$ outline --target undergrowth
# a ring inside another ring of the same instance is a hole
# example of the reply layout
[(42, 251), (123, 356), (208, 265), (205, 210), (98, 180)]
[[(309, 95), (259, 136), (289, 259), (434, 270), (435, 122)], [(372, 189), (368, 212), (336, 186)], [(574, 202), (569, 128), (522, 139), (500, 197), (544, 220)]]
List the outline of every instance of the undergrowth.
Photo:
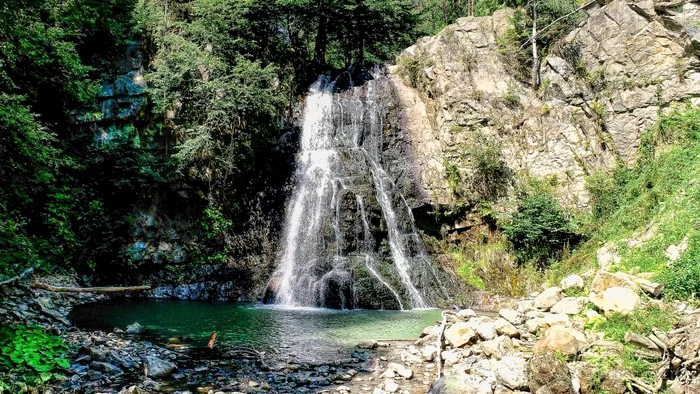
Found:
[[(644, 134), (641, 140), (638, 163), (630, 169), (622, 165), (612, 171), (593, 174), (587, 179), (587, 187), (592, 197), (592, 212), (590, 220), (584, 224), (584, 231), (591, 234), (591, 239), (583, 245), (570, 257), (559, 264), (556, 268), (568, 268), (594, 266), (596, 250), (605, 243), (614, 243), (621, 259), (620, 264), (613, 270), (637, 270), (656, 273), (655, 279), (666, 284), (665, 295), (671, 299), (700, 299), (700, 265), (696, 264), (700, 254), (700, 107), (678, 106), (669, 113), (660, 117), (656, 125)], [(676, 262), (672, 262), (667, 255), (667, 249), (673, 245), (679, 246), (687, 242), (687, 248)]]
[(61, 339), (46, 332), (42, 327), (36, 326), (10, 325), (0, 325), (0, 393), (18, 393), (31, 392), (42, 385), (53, 380), (59, 379), (63, 376), (61, 370), (71, 366), (65, 357), (68, 347)]

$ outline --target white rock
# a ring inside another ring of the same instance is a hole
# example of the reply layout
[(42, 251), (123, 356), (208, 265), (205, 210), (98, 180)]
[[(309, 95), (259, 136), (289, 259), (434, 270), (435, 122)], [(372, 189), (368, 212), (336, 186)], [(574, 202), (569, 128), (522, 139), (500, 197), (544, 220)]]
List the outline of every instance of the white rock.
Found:
[(397, 374), (407, 379), (410, 379), (413, 375), (413, 371), (402, 365), (397, 363), (389, 363), (386, 368), (393, 371)]
[(436, 346), (432, 345), (429, 345), (424, 347), (421, 351), (421, 353), (423, 360), (428, 361), (432, 361), (434, 360), (438, 350)]
[(612, 287), (605, 290), (602, 294), (592, 293), (589, 297), (590, 301), (598, 308), (606, 312), (616, 312), (624, 314), (629, 314), (638, 306), (640, 299), (636, 292), (632, 289), (620, 287)]
[(560, 325), (556, 325), (548, 329), (540, 340), (535, 345), (533, 351), (537, 354), (552, 351), (556, 351), (569, 356), (574, 356), (584, 349), (587, 343), (587, 340), (585, 334), (575, 329), (565, 327)]
[(500, 318), (494, 322), (494, 324), (496, 331), (499, 335), (505, 335), (513, 338), (515, 337), (519, 337), (520, 334), (516, 327), (506, 320), (507, 319)]
[(541, 293), (535, 298), (535, 307), (542, 310), (548, 310), (556, 303), (563, 298), (561, 288), (557, 287), (552, 287), (545, 290)]
[(553, 306), (550, 311), (553, 313), (560, 313), (570, 315), (574, 315), (578, 314), (582, 311), (584, 304), (584, 299), (579, 297), (565, 297)]
[(562, 325), (568, 327), (572, 325), (571, 319), (566, 314), (562, 314), (548, 313), (543, 318), (539, 319), (538, 323), (540, 328), (546, 329), (553, 326), (558, 325)]
[(471, 341), (477, 335), (473, 329), (471, 328), (469, 323), (459, 322), (458, 323), (454, 323), (451, 327), (445, 330), (445, 339), (454, 347), (461, 347), (465, 345)]
[(525, 326), (528, 332), (533, 334), (537, 332), (539, 328), (540, 320), (539, 318), (535, 318), (528, 320), (525, 322)]
[(578, 275), (571, 275), (566, 277), (560, 282), (560, 286), (562, 290), (575, 289), (583, 289), (584, 285), (584, 280)]
[(478, 345), (488, 357), (493, 357), (497, 359), (501, 359), (507, 355), (513, 352), (514, 348), (510, 337), (506, 336), (500, 336), (494, 339), (482, 342)]
[(518, 302), (518, 312), (522, 314), (524, 314), (534, 309), (535, 308), (534, 304), (534, 300), (522, 300)]
[(460, 319), (467, 320), (473, 317), (475, 317), (478, 315), (471, 309), (463, 309), (465, 310), (460, 310), (457, 314), (457, 315)]
[(446, 366), (454, 365), (460, 361), (464, 353), (461, 351), (464, 349), (453, 349), (451, 350), (443, 351), (441, 354), (442, 359), (443, 359)]
[(495, 374), (498, 381), (499, 382), (512, 390), (528, 389), (526, 374), (526, 362), (523, 358), (511, 356), (508, 356), (495, 363)]
[(475, 330), (480, 337), (485, 340), (490, 340), (495, 338), (497, 334), (494, 322), (490, 321), (485, 321), (477, 326)]
[(515, 325), (520, 324), (522, 324), (522, 318), (521, 314), (517, 311), (512, 309), (503, 309), (499, 310), (499, 315), (504, 319), (510, 323)]
[(399, 386), (395, 381), (391, 379), (387, 379), (384, 384), (384, 390), (390, 393), (394, 393), (398, 391), (399, 390)]

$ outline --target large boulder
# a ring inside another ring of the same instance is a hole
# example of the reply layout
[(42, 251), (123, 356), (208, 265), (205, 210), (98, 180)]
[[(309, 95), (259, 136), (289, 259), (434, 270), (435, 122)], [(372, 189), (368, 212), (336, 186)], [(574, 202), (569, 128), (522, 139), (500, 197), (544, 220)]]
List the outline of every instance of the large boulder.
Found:
[(542, 310), (548, 310), (559, 301), (564, 297), (562, 293), (561, 288), (557, 287), (552, 287), (545, 290), (541, 293), (535, 298), (535, 307)]
[(584, 304), (585, 298), (575, 297), (565, 297), (554, 305), (550, 310), (552, 313), (561, 314), (574, 315), (578, 314), (582, 311)]
[(155, 356), (146, 356), (144, 366), (145, 371), (145, 375), (151, 378), (159, 378), (166, 377), (173, 373), (177, 367), (174, 363), (161, 359)]
[(602, 271), (598, 271), (591, 285), (591, 291), (597, 293), (602, 293), (607, 289), (613, 287), (622, 287), (631, 289), (635, 291), (639, 290), (639, 285), (632, 279), (631, 275), (626, 274), (621, 272), (613, 273)]
[(533, 350), (536, 355), (553, 351), (569, 356), (575, 356), (587, 346), (587, 340), (585, 334), (575, 329), (565, 327), (561, 325), (555, 325), (548, 329), (535, 345)]
[(570, 373), (566, 362), (556, 357), (553, 352), (547, 352), (545, 353), (536, 355), (527, 363), (527, 375), (529, 387), (532, 393), (538, 393), (541, 389), (550, 394), (576, 394), (572, 384)]
[(615, 312), (625, 314), (630, 314), (638, 305), (640, 301), (640, 298), (634, 290), (622, 287), (612, 287), (605, 290), (601, 293), (591, 293), (589, 299), (596, 307), (605, 312)]
[(457, 348), (464, 346), (474, 339), (477, 335), (475, 331), (471, 328), (469, 324), (465, 322), (459, 322), (452, 325), (452, 326), (445, 330), (445, 338), (452, 346)]
[(496, 331), (499, 335), (505, 335), (512, 338), (520, 337), (520, 333), (516, 327), (512, 324), (503, 318), (499, 318), (494, 322), (494, 326)]
[(495, 358), (499, 360), (503, 358), (513, 352), (514, 348), (512, 340), (507, 336), (499, 336), (492, 340), (481, 342), (479, 345), (482, 350), (486, 356)]
[(498, 382), (509, 389), (517, 390), (528, 389), (528, 384), (526, 374), (526, 362), (523, 358), (512, 356), (507, 356), (496, 362), (494, 366), (494, 371)]

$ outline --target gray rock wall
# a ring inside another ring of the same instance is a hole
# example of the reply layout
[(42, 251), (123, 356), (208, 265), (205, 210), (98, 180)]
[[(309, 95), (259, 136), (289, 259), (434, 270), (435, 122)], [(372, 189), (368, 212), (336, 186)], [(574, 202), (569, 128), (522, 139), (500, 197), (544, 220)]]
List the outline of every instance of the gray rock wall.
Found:
[(536, 92), (518, 76), (516, 63), (499, 48), (499, 41), (510, 24), (511, 10), (498, 11), (492, 17), (462, 18), (435, 36), (423, 38), (402, 55), (420, 63), (425, 84), (419, 90), (409, 87), (396, 68), (392, 69), (392, 80), (401, 102), (404, 124), (410, 137), (417, 178), (432, 204), (448, 205), (458, 201), (447, 181), (446, 166), (453, 166), (466, 178), (473, 167), (466, 152), (470, 130), (479, 130), (502, 143), (504, 161), (516, 174), (549, 177), (558, 187), (566, 205), (586, 209), (590, 203), (584, 182), (585, 176), (600, 169), (612, 168), (618, 159), (630, 166), (635, 162), (641, 135), (655, 122), (660, 112), (681, 101), (700, 102), (700, 2), (685, 0), (666, 2), (616, 0), (601, 8), (596, 5), (577, 29), (556, 45), (541, 65), (542, 87)]

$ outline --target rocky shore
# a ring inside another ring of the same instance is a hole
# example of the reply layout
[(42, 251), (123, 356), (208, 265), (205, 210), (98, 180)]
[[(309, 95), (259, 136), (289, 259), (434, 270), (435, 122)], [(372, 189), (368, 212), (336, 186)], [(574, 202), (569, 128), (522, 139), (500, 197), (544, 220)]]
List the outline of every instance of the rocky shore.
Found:
[[(510, 303), (496, 312), (476, 312), (471, 309), (443, 311), (443, 321), (427, 327), (415, 342), (369, 340), (359, 344), (346, 360), (336, 361), (323, 360), (316, 364), (273, 358), (248, 348), (206, 347), (186, 347), (175, 339), (166, 343), (152, 343), (143, 328), (136, 324), (106, 332), (89, 332), (71, 326), (67, 317), (73, 305), (104, 300), (104, 296), (47, 292), (20, 285), (3, 288), (0, 319), (11, 324), (38, 324), (62, 338), (70, 347), (70, 368), (64, 371), (65, 379), (53, 383), (44, 393), (176, 393), (180, 394), (277, 393), (337, 393), (408, 394), (412, 393), (541, 394), (655, 393), (665, 389), (672, 394), (700, 393), (700, 311), (681, 303), (665, 305), (644, 293), (653, 288), (643, 276), (600, 271), (587, 277), (570, 276), (554, 287)], [(631, 331), (625, 337), (627, 343), (611, 340), (598, 328), (601, 321), (631, 314), (652, 307), (662, 307), (679, 322), (668, 332), (655, 331), (648, 337)], [(623, 355), (630, 350), (630, 343), (635, 344), (634, 356), (654, 361), (656, 376), (636, 376), (624, 367)], [(63, 277), (43, 278), (52, 285), (75, 286), (75, 280)]]

